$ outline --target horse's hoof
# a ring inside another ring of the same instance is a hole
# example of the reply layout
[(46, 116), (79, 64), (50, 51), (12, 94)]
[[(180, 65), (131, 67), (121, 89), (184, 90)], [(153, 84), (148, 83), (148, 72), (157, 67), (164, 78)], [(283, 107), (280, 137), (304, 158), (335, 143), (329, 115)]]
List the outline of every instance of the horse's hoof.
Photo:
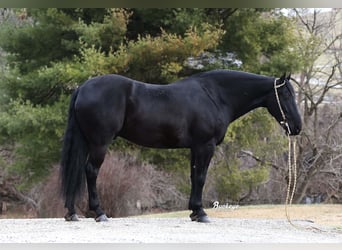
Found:
[(66, 214), (68, 215), (64, 215), (66, 216), (64, 217), (66, 221), (79, 221), (79, 219), (77, 215), (78, 214), (71, 214), (73, 215)]
[(190, 217), (191, 221), (197, 221), (198, 215), (196, 212), (192, 212), (189, 217)]
[(210, 221), (208, 217), (205, 213), (201, 215), (200, 215), (196, 212), (194, 212), (190, 214), (190, 217), (192, 221), (200, 222), (205, 223), (209, 223)]
[(199, 222), (204, 223), (209, 223), (210, 221), (207, 215), (203, 215), (205, 216), (198, 216), (197, 220), (195, 221)]
[(104, 214), (101, 215), (96, 218), (95, 217), (96, 222), (104, 222), (108, 221), (108, 217)]

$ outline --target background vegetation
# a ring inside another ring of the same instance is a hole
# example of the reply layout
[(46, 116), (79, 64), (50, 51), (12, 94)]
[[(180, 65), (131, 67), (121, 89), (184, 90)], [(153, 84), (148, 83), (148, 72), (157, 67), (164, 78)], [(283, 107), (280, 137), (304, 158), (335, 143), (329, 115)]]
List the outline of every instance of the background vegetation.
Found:
[[(325, 13), (315, 10), (243, 9), (51, 9), (0, 9), (0, 213), (7, 205), (23, 203), (40, 216), (55, 216), (63, 210), (62, 206), (51, 205), (52, 200), (59, 204), (57, 171), (63, 135), (66, 124), (68, 102), (72, 91), (90, 77), (111, 73), (121, 74), (145, 82), (165, 84), (198, 72), (218, 68), (235, 69), (279, 77), (284, 71), (292, 71), (298, 91), (298, 102), (303, 112), (304, 130), (299, 139), (300, 145), (298, 157), (300, 168), (298, 202), (321, 195), (324, 201), (341, 202), (341, 98), (341, 10), (335, 10)], [(252, 112), (233, 123), (228, 130), (224, 143), (218, 148), (210, 169), (204, 197), (207, 207), (215, 200), (242, 204), (253, 203), (281, 203), (285, 194), (286, 182), (286, 139), (272, 117), (263, 108)], [(111, 151), (102, 169), (100, 193), (105, 207), (111, 216), (126, 215), (154, 209), (185, 209), (189, 192), (188, 150), (155, 150), (142, 148), (121, 139), (112, 144)], [(80, 210), (86, 213), (85, 204), (80, 203)], [(113, 174), (114, 169), (123, 175)], [(135, 184), (137, 189), (130, 188)]]

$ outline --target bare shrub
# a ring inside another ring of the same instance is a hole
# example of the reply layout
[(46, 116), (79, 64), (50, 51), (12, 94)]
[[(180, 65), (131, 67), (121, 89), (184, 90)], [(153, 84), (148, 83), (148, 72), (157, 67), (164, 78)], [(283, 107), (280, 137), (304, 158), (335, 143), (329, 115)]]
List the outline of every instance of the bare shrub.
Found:
[[(103, 208), (109, 217), (120, 217), (139, 214), (152, 211), (155, 209), (166, 210), (184, 209), (186, 204), (185, 198), (176, 188), (170, 175), (157, 170), (151, 165), (138, 162), (135, 156), (125, 154), (113, 153), (108, 153), (102, 166), (98, 179), (97, 185), (100, 201)], [(60, 217), (64, 215), (66, 211), (63, 207), (63, 202), (59, 194), (58, 166), (55, 166), (50, 176), (46, 182), (42, 187), (40, 192), (39, 207), (38, 213), (40, 217)], [(79, 213), (86, 215), (88, 214), (87, 196), (83, 194), (83, 198), (78, 203)]]
[(167, 210), (171, 210), (183, 207), (185, 202), (184, 198), (172, 183), (171, 176), (163, 172), (157, 170), (152, 166), (148, 164), (137, 164), (138, 161), (131, 155), (119, 155), (111, 153), (106, 158), (103, 164), (99, 177), (98, 189), (103, 206), (108, 215), (113, 217), (137, 214), (156, 208)]
[(60, 192), (59, 169), (59, 165), (54, 165), (51, 173), (45, 182), (41, 184), (34, 187), (32, 191), (35, 195), (34, 195), (38, 205), (37, 211), (38, 217), (43, 217), (47, 218), (54, 217), (63, 217), (66, 212), (64, 209), (64, 204)]

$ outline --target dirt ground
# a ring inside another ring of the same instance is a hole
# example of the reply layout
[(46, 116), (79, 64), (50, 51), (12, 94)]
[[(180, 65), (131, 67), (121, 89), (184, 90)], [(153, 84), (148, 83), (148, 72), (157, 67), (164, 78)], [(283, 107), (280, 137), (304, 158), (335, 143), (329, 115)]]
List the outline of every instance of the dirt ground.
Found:
[(125, 218), (111, 218), (105, 223), (97, 223), (92, 219), (83, 218), (78, 222), (65, 222), (62, 218), (40, 219), (0, 219), (0, 243), (48, 243), (52, 242), (63, 243), (179, 243), (342, 243), (342, 205), (319, 205), (315, 206), (291, 206), (289, 210), (292, 221), (297, 227), (291, 226), (285, 216), (284, 206), (275, 206), (231, 207), (212, 209), (207, 210), (212, 223), (204, 223), (191, 222), (188, 216), (190, 211), (184, 211), (172, 213), (156, 214)]
[[(336, 204), (329, 204), (325, 205), (294, 205), (288, 206), (288, 212), (290, 220), (300, 220), (336, 228), (342, 230), (342, 205)], [(286, 219), (285, 206), (283, 205), (270, 205), (248, 206), (238, 206), (226, 204), (220, 204), (224, 207), (215, 209), (206, 209), (206, 211), (210, 217), (221, 218), (230, 218), (253, 219)], [(180, 212), (143, 215), (147, 217), (159, 217), (163, 218), (174, 217), (186, 217), (189, 213), (189, 211), (178, 211)]]
[[(292, 205), (288, 207), (288, 213), (291, 220), (304, 220), (313, 222), (317, 224), (331, 226), (342, 229), (342, 205)], [(260, 206), (252, 206), (240, 207), (236, 209), (232, 210), (226, 209), (212, 209), (207, 212), (218, 218), (248, 218), (271, 219), (282, 219), (286, 218), (285, 207), (284, 205), (264, 205)]]

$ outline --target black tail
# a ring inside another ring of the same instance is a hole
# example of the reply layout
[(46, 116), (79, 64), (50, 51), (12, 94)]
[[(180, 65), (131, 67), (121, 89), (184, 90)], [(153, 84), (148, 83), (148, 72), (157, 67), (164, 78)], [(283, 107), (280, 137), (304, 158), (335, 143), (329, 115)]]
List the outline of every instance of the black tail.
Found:
[(72, 95), (69, 108), (69, 114), (67, 128), (64, 137), (64, 142), (62, 151), (61, 168), (61, 179), (62, 193), (65, 200), (65, 208), (73, 208), (75, 199), (81, 195), (85, 185), (85, 168), (87, 160), (88, 154), (88, 150), (86, 142), (84, 137), (78, 125), (75, 115), (75, 103), (78, 93), (78, 88)]

